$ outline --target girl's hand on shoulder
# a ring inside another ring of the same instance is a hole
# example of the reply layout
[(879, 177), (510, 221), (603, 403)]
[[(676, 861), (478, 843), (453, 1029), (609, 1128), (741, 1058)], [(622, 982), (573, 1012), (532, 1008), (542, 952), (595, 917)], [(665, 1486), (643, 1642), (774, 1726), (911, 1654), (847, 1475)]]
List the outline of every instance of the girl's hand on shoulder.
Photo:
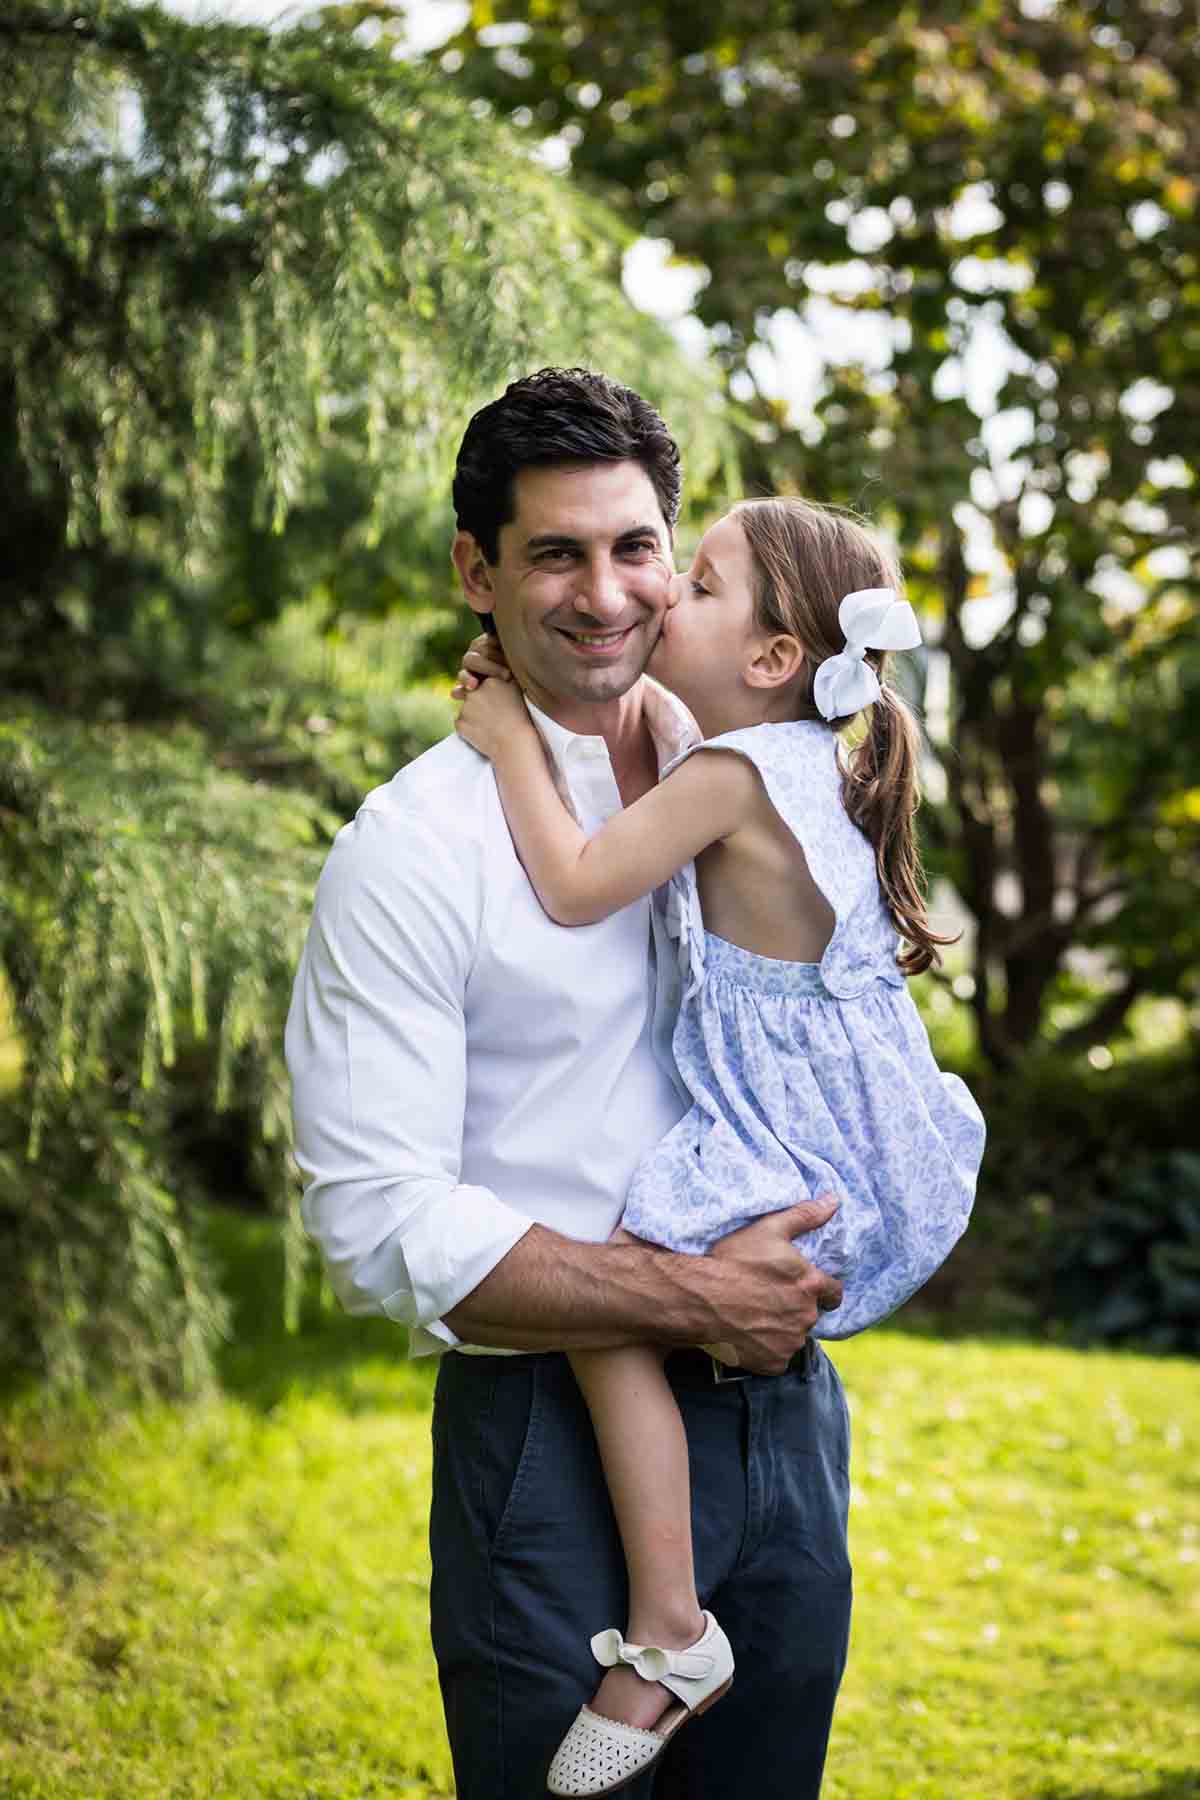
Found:
[(512, 675), (497, 637), (485, 632), (473, 639), (465, 653), (451, 693), (452, 698), (461, 700), (484, 680), (489, 678), (512, 682)]
[(513, 748), (520, 744), (524, 733), (535, 732), (520, 689), (512, 679), (488, 678), (464, 694), (455, 726), (456, 732), (479, 752), (494, 761), (508, 748)]

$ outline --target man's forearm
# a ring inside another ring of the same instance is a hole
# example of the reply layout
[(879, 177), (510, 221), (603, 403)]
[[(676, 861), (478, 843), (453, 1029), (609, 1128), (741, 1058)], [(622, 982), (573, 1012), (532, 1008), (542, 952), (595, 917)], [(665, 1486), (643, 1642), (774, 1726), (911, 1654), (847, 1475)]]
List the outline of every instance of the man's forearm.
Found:
[(521, 1350), (614, 1348), (633, 1343), (697, 1344), (717, 1335), (716, 1289), (721, 1275), (707, 1258), (686, 1256), (636, 1245), (582, 1243), (535, 1224), (470, 1294), (446, 1315), (446, 1323), (465, 1342), (486, 1347)]

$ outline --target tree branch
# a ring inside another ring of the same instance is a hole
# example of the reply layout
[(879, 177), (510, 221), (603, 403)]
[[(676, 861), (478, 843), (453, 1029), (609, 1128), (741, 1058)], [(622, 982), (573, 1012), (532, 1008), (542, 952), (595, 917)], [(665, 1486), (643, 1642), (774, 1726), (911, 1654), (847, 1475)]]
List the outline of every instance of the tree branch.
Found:
[(1147, 982), (1144, 976), (1136, 972), (1126, 978), (1122, 986), (1105, 997), (1087, 1018), (1061, 1034), (1055, 1041), (1055, 1048), (1069, 1054), (1085, 1050), (1102, 1041), (1120, 1027), (1133, 1003), (1146, 990)]
[(1123, 894), (1126, 890), (1126, 881), (1122, 878), (1118, 877), (1086, 894), (1076, 893), (1076, 905), (1073, 922), (1078, 922), (1110, 899)]

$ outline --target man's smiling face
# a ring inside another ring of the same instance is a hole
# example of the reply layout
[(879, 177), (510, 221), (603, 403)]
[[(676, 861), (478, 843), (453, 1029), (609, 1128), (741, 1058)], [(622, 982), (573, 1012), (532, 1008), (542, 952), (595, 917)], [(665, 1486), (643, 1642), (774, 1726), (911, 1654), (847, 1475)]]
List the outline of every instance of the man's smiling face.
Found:
[(472, 580), (467, 582), (468, 600), (477, 611), (491, 610), (509, 664), (533, 704), (553, 713), (556, 703), (604, 703), (626, 694), (640, 675), (657, 640), (668, 601), (673, 567), (669, 534), (652, 482), (638, 462), (626, 461), (525, 469), (515, 478), (515, 518), (500, 529), (498, 562), (481, 570), (482, 557), (473, 559)]

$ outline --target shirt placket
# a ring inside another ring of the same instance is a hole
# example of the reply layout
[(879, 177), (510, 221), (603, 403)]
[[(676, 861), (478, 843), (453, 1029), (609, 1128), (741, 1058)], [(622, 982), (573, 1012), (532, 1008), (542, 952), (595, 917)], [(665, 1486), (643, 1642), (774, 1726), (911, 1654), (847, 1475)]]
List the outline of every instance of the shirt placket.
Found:
[(576, 738), (568, 747), (565, 758), (565, 775), (576, 815), (583, 830), (591, 836), (623, 808), (604, 739), (598, 738)]

